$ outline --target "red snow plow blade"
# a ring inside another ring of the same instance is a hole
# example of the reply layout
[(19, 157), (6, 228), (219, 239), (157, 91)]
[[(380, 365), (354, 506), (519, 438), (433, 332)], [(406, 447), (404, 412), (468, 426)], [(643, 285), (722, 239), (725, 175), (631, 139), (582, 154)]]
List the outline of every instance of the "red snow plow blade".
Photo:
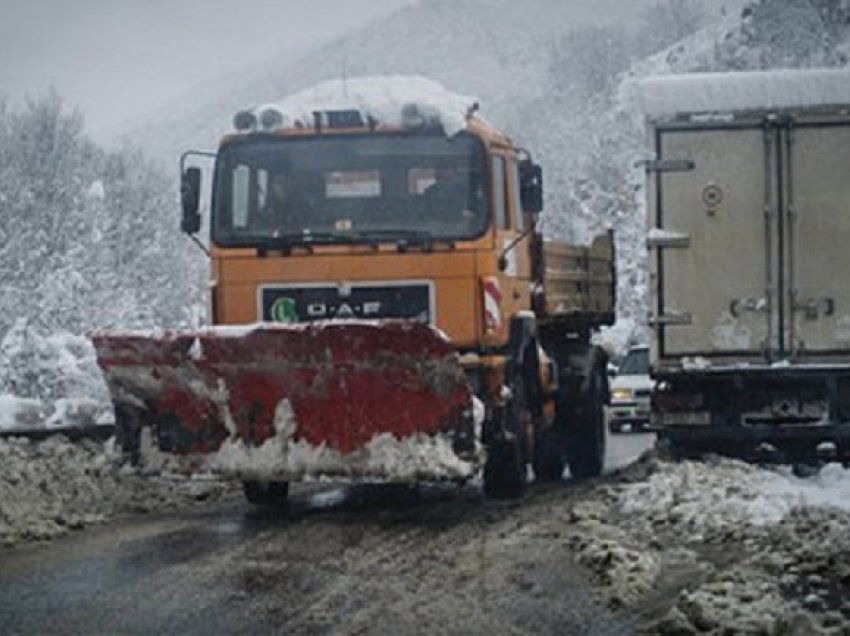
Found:
[(180, 455), (205, 456), (213, 469), (238, 476), (259, 479), (340, 476), (389, 479), (463, 478), (470, 471), (478, 453), (471, 413), (471, 392), (450, 342), (430, 326), (410, 322), (335, 322), (288, 326), (265, 324), (247, 327), (218, 327), (192, 332), (162, 332), (157, 335), (128, 332), (92, 334), (92, 339), (118, 414), (132, 413), (142, 423), (153, 426), (160, 450)]

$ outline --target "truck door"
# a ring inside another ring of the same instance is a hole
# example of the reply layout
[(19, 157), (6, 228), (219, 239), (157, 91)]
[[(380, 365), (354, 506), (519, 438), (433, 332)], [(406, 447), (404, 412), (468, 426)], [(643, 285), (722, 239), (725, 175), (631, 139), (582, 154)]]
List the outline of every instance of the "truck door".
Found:
[(818, 359), (847, 357), (850, 349), (850, 287), (846, 278), (850, 269), (850, 120), (800, 120), (786, 124), (781, 132), (785, 188), (783, 192), (786, 239), (788, 329), (784, 344), (790, 356), (796, 358), (808, 357)]
[(694, 126), (683, 125), (657, 129), (655, 142), (657, 161), (651, 163), (650, 231), (648, 241), (650, 251), (651, 321), (656, 329), (659, 358), (724, 357), (756, 359), (773, 356), (778, 348), (777, 274), (774, 262), (779, 233), (775, 217), (777, 199), (775, 179), (776, 165), (775, 141), (756, 121), (740, 125)]
[(504, 257), (505, 268), (500, 277), (500, 284), (502, 288), (502, 305), (505, 318), (530, 306), (530, 260), (528, 250), (528, 239), (519, 240), (525, 229), (520, 198), (520, 189), (517, 163), (515, 157), (495, 154), (492, 158), (491, 174), (492, 178), (492, 196), (498, 253)]
[(844, 277), (850, 264), (850, 119), (801, 118), (775, 115), (758, 120), (730, 122), (709, 127), (702, 123), (658, 128), (656, 135), (657, 158), (653, 182), (655, 198), (650, 200), (651, 231), (649, 238), (654, 293), (653, 310), (660, 357), (704, 356), (710, 358), (761, 361), (808, 358), (824, 360), (850, 356), (850, 288)]

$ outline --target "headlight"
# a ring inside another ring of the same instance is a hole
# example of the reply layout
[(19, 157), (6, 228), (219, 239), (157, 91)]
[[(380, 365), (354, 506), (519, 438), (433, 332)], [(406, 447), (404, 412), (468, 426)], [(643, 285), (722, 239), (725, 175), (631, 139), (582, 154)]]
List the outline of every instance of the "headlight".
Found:
[(628, 401), (632, 399), (632, 390), (630, 389), (616, 388), (611, 391), (611, 401)]

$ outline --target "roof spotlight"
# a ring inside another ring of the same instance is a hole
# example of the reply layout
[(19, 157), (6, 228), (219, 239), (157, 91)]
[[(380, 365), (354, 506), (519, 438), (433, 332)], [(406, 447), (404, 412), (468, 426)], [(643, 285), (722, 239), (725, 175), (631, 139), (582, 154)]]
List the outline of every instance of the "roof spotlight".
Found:
[(237, 112), (234, 116), (233, 122), (236, 129), (240, 131), (246, 131), (255, 129), (257, 125), (257, 117), (250, 111), (245, 110)]
[(401, 115), (402, 123), (404, 126), (413, 127), (424, 125), (424, 118), (419, 109), (416, 103), (405, 103), (402, 108)]
[(281, 127), (283, 123), (283, 115), (279, 110), (272, 108), (265, 108), (260, 115), (260, 122), (264, 130), (270, 130)]

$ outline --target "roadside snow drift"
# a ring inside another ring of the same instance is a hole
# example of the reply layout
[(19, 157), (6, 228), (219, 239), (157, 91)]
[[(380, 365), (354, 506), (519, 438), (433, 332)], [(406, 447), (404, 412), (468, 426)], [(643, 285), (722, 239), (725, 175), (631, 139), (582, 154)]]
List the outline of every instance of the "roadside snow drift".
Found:
[(660, 634), (731, 633), (788, 634), (843, 634), (850, 623), (850, 470), (835, 464), (825, 466), (817, 476), (796, 478), (787, 467), (767, 469), (732, 460), (715, 458), (702, 462), (671, 463), (650, 458), (624, 471), (622, 484), (598, 486), (572, 510), (571, 545), (577, 560), (589, 569), (602, 599), (612, 608), (622, 608), (652, 619), (641, 633)]
[(38, 443), (20, 438), (0, 440), (0, 546), (9, 546), (25, 541), (51, 538), (90, 524), (102, 522), (119, 513), (151, 511), (218, 497), (225, 491), (220, 482), (206, 478), (188, 479), (163, 473), (143, 476), (117, 468), (111, 445), (88, 441), (71, 443), (61, 436), (55, 436)]

